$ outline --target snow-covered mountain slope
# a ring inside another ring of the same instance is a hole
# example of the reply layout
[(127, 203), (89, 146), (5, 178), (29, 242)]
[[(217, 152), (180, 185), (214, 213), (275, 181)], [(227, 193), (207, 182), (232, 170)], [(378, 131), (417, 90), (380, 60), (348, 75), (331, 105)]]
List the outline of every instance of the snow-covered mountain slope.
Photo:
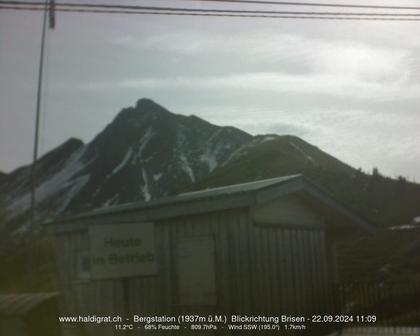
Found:
[[(85, 147), (81, 141), (76, 139), (70, 139), (63, 144), (59, 146), (42, 157), (38, 162), (36, 172), (36, 178), (39, 183), (36, 194), (37, 198), (38, 210), (41, 217), (48, 216), (53, 216), (59, 213), (67, 206), (71, 199), (81, 188), (86, 181), (87, 176), (84, 177), (76, 175), (83, 169), (83, 162), (79, 161)], [(30, 193), (31, 183), (31, 166), (26, 166), (17, 169), (8, 175), (6, 179), (0, 185), (0, 212), (2, 225), (9, 225), (15, 222), (21, 224), (25, 223), (28, 216), (28, 211), (31, 205), (31, 197)]]
[[(123, 109), (108, 126), (89, 143), (84, 145), (80, 140), (71, 139), (42, 157), (37, 166), (37, 177), (39, 184), (37, 190), (38, 216), (40, 220), (53, 217), (66, 212), (75, 212), (122, 203), (145, 200), (174, 193), (181, 188), (200, 181), (220, 165), (224, 164), (234, 151), (252, 141), (252, 136), (236, 128), (215, 126), (195, 116), (185, 116), (172, 113), (148, 99), (140, 99), (135, 106)], [(0, 186), (1, 202), (0, 209), (9, 224), (26, 222), (30, 201), (30, 175), (31, 167), (27, 166), (16, 170), (4, 178)]]

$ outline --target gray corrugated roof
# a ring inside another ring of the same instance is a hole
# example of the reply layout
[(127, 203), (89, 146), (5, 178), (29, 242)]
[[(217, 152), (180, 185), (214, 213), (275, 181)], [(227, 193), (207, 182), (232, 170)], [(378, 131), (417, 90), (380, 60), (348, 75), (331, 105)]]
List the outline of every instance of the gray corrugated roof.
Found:
[(233, 194), (238, 193), (251, 191), (255, 191), (266, 187), (278, 184), (283, 183), (302, 176), (298, 173), (297, 175), (293, 175), (274, 178), (244, 183), (214, 188), (191, 192), (179, 194), (177, 198), (189, 199), (200, 198), (215, 197), (223, 195)]
[(190, 192), (178, 194), (178, 195), (153, 199), (149, 201), (135, 202), (104, 208), (95, 209), (95, 210), (66, 218), (62, 218), (62, 220), (69, 220), (79, 218), (83, 218), (87, 216), (93, 216), (102, 215), (125, 211), (154, 208), (166, 205), (190, 202), (197, 200), (209, 199), (224, 196), (230, 196), (259, 190), (269, 186), (278, 185), (283, 183), (301, 178), (303, 175), (297, 174), (298, 175), (293, 175), (274, 178), (238, 184)]
[[(271, 186), (277, 185), (303, 177), (298, 173), (297, 175), (293, 175), (274, 178), (238, 184), (225, 186), (178, 194), (178, 195), (156, 199), (146, 202), (139, 202), (113, 207), (111, 211), (116, 210), (136, 209), (149, 208), (169, 204), (181, 202), (185, 202), (204, 199), (226, 196), (255, 191)], [(93, 212), (98, 213), (104, 211), (109, 211), (109, 209), (99, 209)]]
[(23, 294), (8, 294), (0, 295), (0, 316), (24, 316), (39, 305), (57, 296), (59, 293), (27, 293)]

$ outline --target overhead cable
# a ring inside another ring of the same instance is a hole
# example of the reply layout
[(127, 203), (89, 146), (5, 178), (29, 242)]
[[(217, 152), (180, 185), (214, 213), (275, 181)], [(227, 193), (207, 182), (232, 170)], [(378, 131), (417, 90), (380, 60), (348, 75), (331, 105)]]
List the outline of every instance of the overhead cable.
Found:
[[(199, 16), (218, 17), (263, 18), (294, 19), (340, 20), (401, 21), (420, 21), (420, 13), (390, 13), (368, 12), (334, 12), (282, 11), (217, 9), (201, 9), (191, 8), (169, 7), (144, 6), (126, 5), (118, 5), (83, 3), (55, 3), (55, 11), (65, 12), (84, 13), (118, 14), (157, 15)], [(19, 10), (40, 11), (44, 10), (42, 2), (2, 1), (0, 1), (0, 9)]]

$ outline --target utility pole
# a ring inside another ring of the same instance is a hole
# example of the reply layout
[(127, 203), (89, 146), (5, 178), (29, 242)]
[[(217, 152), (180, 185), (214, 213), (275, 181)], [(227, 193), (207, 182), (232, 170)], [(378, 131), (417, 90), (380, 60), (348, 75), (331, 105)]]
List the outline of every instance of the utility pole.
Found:
[(55, 5), (54, 0), (45, 0), (45, 7), (43, 12), (41, 41), (38, 74), (36, 109), (35, 126), (34, 138), (33, 157), (31, 168), (31, 196), (30, 219), (28, 251), (27, 266), (28, 270), (28, 289), (31, 288), (33, 281), (33, 260), (34, 258), (32, 248), (33, 244), (32, 240), (34, 237), (33, 233), (37, 231), (36, 204), (37, 171), (38, 150), (39, 144), (39, 130), (42, 94), (43, 79), (44, 57), (47, 23), (47, 14), (49, 14), (49, 26), (52, 30), (55, 26), (55, 12), (54, 14)]

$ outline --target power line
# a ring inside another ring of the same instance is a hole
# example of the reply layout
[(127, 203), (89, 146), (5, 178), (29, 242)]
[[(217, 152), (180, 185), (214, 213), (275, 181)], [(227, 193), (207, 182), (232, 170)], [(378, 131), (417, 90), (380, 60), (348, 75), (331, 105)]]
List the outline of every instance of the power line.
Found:
[[(335, 12), (312, 12), (290, 11), (256, 11), (234, 10), (215, 10), (205, 9), (162, 7), (132, 6), (116, 5), (77, 4), (72, 3), (56, 4), (55, 10), (60, 12), (118, 14), (155, 15), (188, 16), (227, 17), (250, 18), (305, 19), (328, 20), (390, 21), (420, 21), (420, 14), (408, 13), (410, 14), (398, 13), (394, 14), (388, 13), (357, 13)], [(0, 1), (0, 9), (13, 10), (43, 11), (43, 7), (38, 6), (42, 3), (35, 2)], [(8, 5), (13, 3), (18, 5)]]
[(183, 0), (181, 1), (200, 2), (209, 2), (226, 3), (247, 4), (270, 5), (295, 6), (321, 7), (349, 8), (370, 9), (378, 9), (401, 10), (420, 10), (420, 6), (400, 6), (378, 5), (367, 5), (345, 4), (317, 3), (299, 2), (282, 1), (250, 0)]
[[(84, 8), (118, 10), (141, 11), (162, 11), (212, 13), (246, 14), (290, 15), (317, 15), (321, 16), (325, 15), (336, 16), (374, 16), (407, 17), (415, 17), (420, 16), (420, 13), (397, 13), (363, 12), (325, 12), (291, 11), (243, 10), (221, 9), (199, 9), (195, 8), (173, 7), (140, 6), (132, 5), (116, 5), (102, 4), (80, 3), (62, 3), (54, 5), (60, 8), (66, 7), (75, 8)], [(0, 5), (19, 5), (23, 7), (28, 6), (37, 6), (42, 4), (38, 2), (6, 1), (0, 1)]]
[[(157, 15), (180, 16), (191, 16), (214, 17), (246, 18), (285, 19), (301, 19), (324, 20), (342, 20), (371, 21), (420, 21), (420, 18), (406, 18), (374, 17), (328, 16), (310, 16), (288, 15), (239, 15), (229, 14), (207, 13), (193, 13), (171, 12), (133, 11), (109, 10), (74, 9), (56, 9), (56, 11), (64, 12), (81, 13), (113, 14), (121, 14), (144, 15)], [(25, 8), (25, 9), (0, 6), (0, 9), (12, 9), (36, 11), (41, 11), (37, 8)]]
[[(343, 4), (321, 3), (300, 2), (282, 1), (253, 0), (252, 0), (178, 0), (178, 1), (201, 2), (205, 2), (209, 3), (213, 2), (220, 3), (241, 4), (266, 5), (298, 6), (311, 7), (321, 7), (344, 8), (374, 9), (401, 10), (420, 10), (420, 6), (401, 6), (379, 5), (371, 5)], [(41, 3), (40, 2), (26, 1), (0, 1), (0, 3), (15, 5), (24, 4), (32, 5)], [(74, 6), (81, 5), (99, 6), (106, 7), (116, 7), (120, 5), (113, 5), (101, 4), (97, 5), (93, 4), (82, 4), (70, 4)], [(123, 6), (126, 7), (137, 7), (135, 6)], [(63, 5), (66, 3), (56, 4), (59, 5)]]

